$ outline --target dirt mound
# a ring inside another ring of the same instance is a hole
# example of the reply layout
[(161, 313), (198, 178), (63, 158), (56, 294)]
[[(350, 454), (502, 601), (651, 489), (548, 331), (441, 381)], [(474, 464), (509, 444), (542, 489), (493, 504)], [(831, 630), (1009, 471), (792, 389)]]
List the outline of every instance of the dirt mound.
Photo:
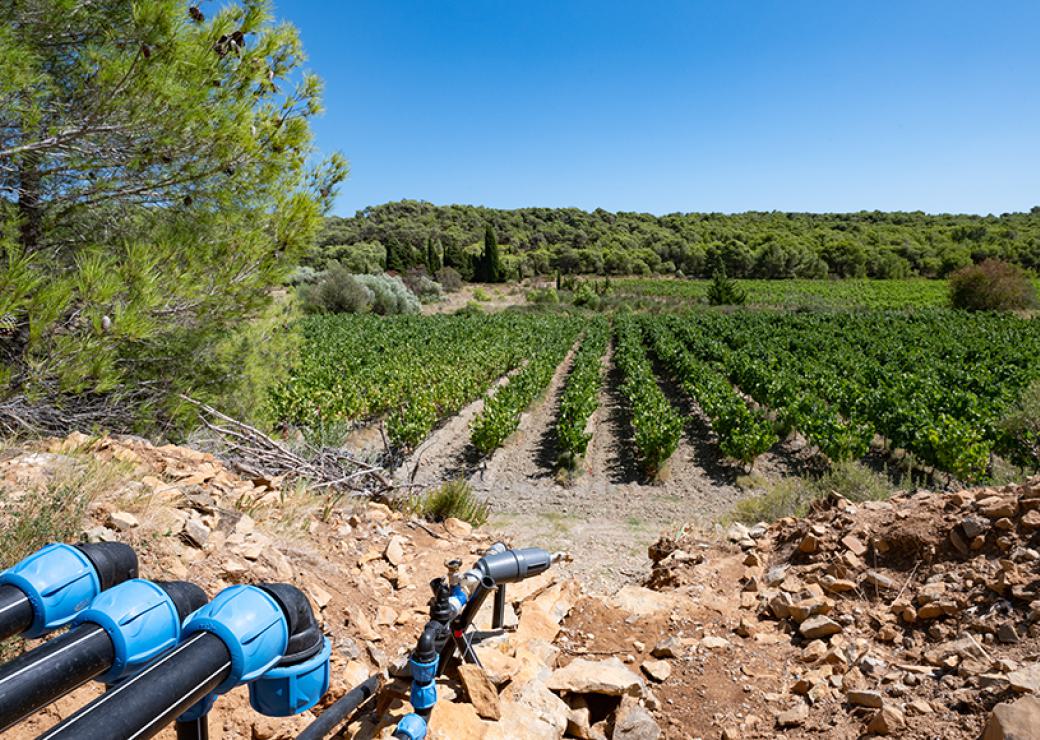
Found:
[[(752, 723), (732, 710), (722, 713), (713, 731), (720, 733), (728, 724), (732, 735), (764, 737), (784, 731), (799, 736), (858, 737), (861, 733), (898, 734), (910, 737), (978, 738), (993, 707), (1040, 690), (1040, 625), (1040, 573), (1040, 478), (1019, 486), (977, 489), (945, 494), (923, 492), (886, 501), (854, 504), (836, 496), (818, 503), (805, 519), (784, 519), (771, 526), (733, 526), (726, 534), (730, 544), (721, 549), (691, 535), (659, 541), (648, 553), (655, 564), (647, 583), (658, 588), (701, 589), (739, 608), (727, 639), (735, 661), (743, 666), (767, 653), (776, 660), (750, 687), (768, 700), (768, 709)], [(740, 573), (725, 585), (718, 576), (739, 561)]]

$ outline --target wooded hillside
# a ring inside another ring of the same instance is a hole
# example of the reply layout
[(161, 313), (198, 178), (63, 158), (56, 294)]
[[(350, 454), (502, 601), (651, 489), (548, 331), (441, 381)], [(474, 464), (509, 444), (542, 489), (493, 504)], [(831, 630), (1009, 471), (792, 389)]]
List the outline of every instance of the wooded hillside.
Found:
[(330, 217), (307, 263), (317, 267), (334, 258), (360, 269), (401, 269), (426, 263), (430, 247), (468, 278), (472, 272), (472, 259), (481, 249), (487, 224), (493, 228), (501, 248), (503, 268), (513, 277), (554, 272), (621, 274), (676, 273), (706, 277), (720, 260), (731, 276), (772, 278), (825, 276), (896, 278), (917, 275), (935, 278), (987, 257), (998, 257), (1030, 269), (1040, 268), (1040, 208), (997, 216), (934, 215), (917, 212), (826, 214), (768, 212), (671, 214), (660, 216), (639, 213), (540, 208), (504, 210), (462, 205), (439, 206), (419, 201), (400, 201), (364, 209), (351, 218)]

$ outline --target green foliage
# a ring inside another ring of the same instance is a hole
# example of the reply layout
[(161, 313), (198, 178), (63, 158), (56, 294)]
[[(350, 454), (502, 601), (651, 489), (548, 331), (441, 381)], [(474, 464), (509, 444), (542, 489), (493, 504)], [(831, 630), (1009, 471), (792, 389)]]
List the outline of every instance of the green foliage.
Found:
[(301, 306), (304, 312), (312, 314), (321, 313), (365, 313), (371, 308), (374, 296), (372, 292), (358, 281), (354, 277), (347, 268), (338, 264), (334, 264), (313, 283), (300, 286), (299, 295)]
[(1001, 419), (998, 426), (1007, 441), (1002, 446), (1012, 452), (1012, 461), (1018, 465), (1031, 467), (1035, 470), (1040, 468), (1040, 380), (1033, 380), (1022, 392), (1019, 398)]
[(558, 466), (564, 469), (574, 469), (580, 457), (585, 454), (591, 435), (586, 430), (588, 420), (598, 405), (598, 393), (601, 385), (603, 372), (602, 361), (610, 336), (609, 326), (605, 320), (597, 319), (588, 327), (580, 348), (575, 356), (573, 364), (561, 397), (556, 426), (557, 443), (559, 448)]
[(950, 276), (950, 302), (953, 307), (974, 311), (1005, 311), (1029, 309), (1037, 306), (1037, 290), (1023, 270), (1016, 266), (992, 259), (988, 259), (977, 265), (964, 267)]
[(670, 404), (658, 386), (657, 381), (643, 348), (640, 330), (634, 317), (619, 317), (615, 325), (615, 351), (614, 358), (623, 375), (622, 392), (631, 409), (636, 451), (646, 474), (651, 478), (656, 477), (677, 446), (683, 430), (683, 421), (679, 414)]
[(728, 278), (724, 268), (720, 266), (713, 275), (712, 281), (708, 288), (707, 296), (709, 304), (714, 306), (729, 305), (744, 305), (747, 300), (747, 294), (732, 279)]
[(778, 441), (772, 425), (760, 412), (752, 412), (725, 377), (697, 359), (685, 349), (668, 328), (671, 317), (645, 318), (643, 325), (654, 353), (685, 392), (695, 400), (708, 417), (719, 440), (720, 449), (727, 457), (747, 463), (751, 463)]
[(491, 225), (487, 225), (485, 231), (483, 252), (475, 268), (474, 280), (478, 282), (493, 283), (504, 282), (505, 276), (502, 266), (496, 234)]
[(62, 0), (41, 0), (31, 3), (8, 3), (0, 40), (0, 209), (0, 312), (14, 314), (25, 334), (5, 359), (6, 392), (74, 408), (80, 399), (105, 397), (112, 408), (168, 417), (179, 391), (216, 401), (233, 397), (241, 382), (217, 350), (244, 320), (261, 315), (271, 300), (270, 287), (282, 283), (314, 236), (347, 166), (339, 156), (308, 169), (313, 152), (308, 120), (320, 110), (320, 82), (300, 69), (302, 51), (295, 28), (273, 22), (267, 0), (245, 0), (226, 4), (204, 21), (193, 20), (180, 0), (134, 3), (118, 0), (71, 4)]
[(529, 303), (538, 304), (554, 305), (559, 303), (559, 296), (557, 290), (551, 287), (537, 288), (527, 292), (526, 298)]
[(349, 219), (329, 218), (322, 240), (330, 244), (375, 241), (385, 245), (393, 241), (408, 245), (416, 265), (422, 262), (427, 238), (441, 242), (446, 262), (470, 278), (461, 262), (478, 255), (486, 227), (491, 224), (501, 244), (503, 260), (511, 259), (519, 275), (586, 274), (634, 275), (675, 274), (708, 278), (721, 263), (731, 278), (868, 278), (941, 277), (970, 263), (993, 256), (1034, 271), (1040, 268), (1040, 210), (996, 216), (866, 212), (842, 214), (751, 212), (730, 215), (700, 213), (663, 215), (598, 210), (527, 208), (508, 211), (461, 205), (439, 206), (417, 201), (401, 201), (368, 208)]
[(583, 307), (595, 310), (599, 308), (600, 304), (600, 296), (594, 288), (586, 282), (582, 280), (577, 286), (573, 293), (572, 301), (575, 306)]
[(435, 521), (443, 521), (449, 518), (456, 518), (467, 522), (476, 527), (483, 525), (487, 521), (490, 511), (490, 502), (478, 500), (469, 483), (460, 479), (446, 482), (439, 487), (423, 494), (409, 499), (405, 508), (411, 513)]
[(441, 419), (451, 415), (486, 392), (495, 380), (517, 368), (529, 356), (531, 347), (573, 325), (566, 318), (505, 312), (496, 314), (376, 317), (344, 315), (309, 316), (300, 323), (305, 343), (289, 378), (271, 392), (270, 411), (277, 421), (307, 429), (345, 421), (356, 422), (385, 417), (391, 443), (407, 449), (417, 445)]
[(442, 299), (442, 292), (441, 285), (431, 279), (427, 273), (421, 268), (408, 270), (402, 278), (405, 285), (422, 303), (433, 303)]
[(744, 499), (737, 503), (730, 515), (730, 519), (751, 525), (760, 522), (771, 522), (787, 516), (803, 516), (813, 501), (831, 495), (838, 495), (853, 502), (878, 501), (887, 499), (895, 492), (885, 477), (856, 462), (844, 462), (835, 465), (820, 477), (805, 479), (796, 477), (786, 478), (769, 486), (765, 493)]
[(442, 267), (433, 274), (444, 291), (451, 292), (457, 291), (462, 288), (463, 282), (461, 276), (455, 268), (447, 267)]
[(491, 296), (481, 287), (477, 287), (473, 293), (473, 300), (480, 302), (486, 302), (490, 300)]
[(545, 331), (540, 334), (533, 354), (522, 369), (510, 378), (508, 383), (486, 400), (481, 413), (476, 416), (471, 424), (471, 441), (476, 449), (483, 454), (489, 454), (499, 447), (516, 430), (523, 412), (550, 382), (557, 368), (573, 344), (580, 327), (576, 320), (566, 319), (546, 325)]

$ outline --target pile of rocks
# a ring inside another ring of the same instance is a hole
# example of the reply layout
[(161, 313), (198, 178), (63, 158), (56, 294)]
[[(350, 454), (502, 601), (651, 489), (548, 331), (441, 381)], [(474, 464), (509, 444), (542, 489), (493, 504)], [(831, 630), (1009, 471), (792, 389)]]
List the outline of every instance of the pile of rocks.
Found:
[[(799, 654), (783, 688), (789, 707), (776, 713), (777, 729), (804, 727), (817, 707), (829, 713), (839, 704), (871, 734), (901, 734), (909, 727), (929, 727), (928, 715), (947, 710), (988, 722), (986, 738), (1018, 737), (1007, 729), (1036, 716), (1034, 693), (1040, 694), (1040, 573), (1040, 478), (1021, 485), (943, 493), (920, 492), (886, 501), (855, 504), (835, 496), (817, 503), (806, 519), (784, 519), (770, 526), (732, 526), (725, 536), (741, 553), (740, 607), (748, 614), (734, 627), (738, 635), (750, 637), (768, 623), (785, 634)], [(696, 578), (681, 564), (700, 543), (689, 538), (659, 542), (650, 552), (656, 563), (651, 583), (689, 583)]]

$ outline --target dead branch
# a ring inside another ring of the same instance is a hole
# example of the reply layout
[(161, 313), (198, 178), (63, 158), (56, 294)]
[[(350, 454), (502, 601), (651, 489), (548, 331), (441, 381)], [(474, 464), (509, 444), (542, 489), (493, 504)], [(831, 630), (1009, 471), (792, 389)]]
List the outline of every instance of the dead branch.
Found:
[(347, 450), (306, 445), (299, 451), (290, 448), (250, 425), (232, 418), (204, 403), (183, 395), (182, 399), (195, 406), (202, 424), (218, 436), (223, 447), (218, 453), (225, 461), (250, 476), (280, 477), (290, 481), (298, 481), (311, 491), (321, 491), (331, 495), (348, 495), (356, 497), (386, 496), (395, 487), (384, 468), (359, 460)]

